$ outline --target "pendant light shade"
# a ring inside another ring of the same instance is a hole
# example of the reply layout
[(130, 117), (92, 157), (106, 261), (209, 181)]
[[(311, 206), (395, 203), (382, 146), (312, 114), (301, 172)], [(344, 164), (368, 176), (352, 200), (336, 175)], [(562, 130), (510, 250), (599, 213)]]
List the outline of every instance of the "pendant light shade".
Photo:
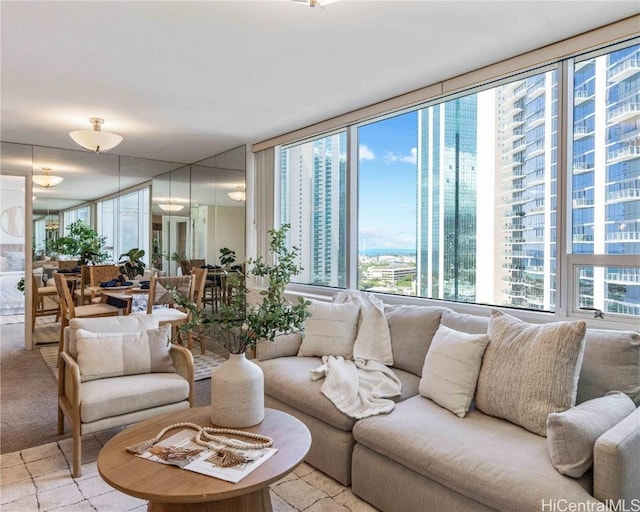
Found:
[(176, 204), (172, 202), (165, 204), (161, 204), (157, 205), (164, 211), (169, 212), (174, 212), (181, 211), (184, 207), (184, 205)]
[(93, 128), (92, 130), (81, 130), (70, 132), (70, 136), (76, 143), (85, 148), (96, 153), (114, 148), (116, 146), (123, 140), (122, 136), (115, 134), (101, 131), (101, 126), (104, 122), (104, 120), (100, 118), (90, 118)]
[(32, 175), (32, 181), (37, 185), (46, 188), (54, 187), (62, 182), (63, 178), (58, 176), (50, 175), (51, 168), (42, 167), (43, 175)]
[(245, 201), (246, 199), (246, 195), (245, 188), (242, 186), (237, 186), (236, 188), (237, 190), (233, 192), (229, 192), (228, 195), (232, 200), (239, 202)]

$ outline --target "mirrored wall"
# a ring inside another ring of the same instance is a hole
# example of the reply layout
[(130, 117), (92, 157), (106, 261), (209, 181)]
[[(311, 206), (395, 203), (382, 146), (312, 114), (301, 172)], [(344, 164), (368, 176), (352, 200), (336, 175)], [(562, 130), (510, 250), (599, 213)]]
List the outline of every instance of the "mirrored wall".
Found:
[[(197, 259), (211, 265), (219, 265), (219, 249), (226, 247), (234, 251), (239, 262), (245, 257), (245, 207), (244, 199), (246, 147), (242, 146), (191, 165), (114, 155), (2, 142), (0, 156), (0, 173), (37, 176), (46, 174), (63, 178), (60, 183), (48, 188), (33, 183), (31, 216), (24, 212), (22, 219), (32, 219), (30, 229), (25, 229), (26, 237), (22, 245), (25, 256), (18, 272), (28, 268), (24, 262), (29, 257), (36, 267), (58, 259), (72, 259), (73, 255), (62, 254), (55, 240), (66, 235), (66, 228), (71, 222), (82, 220), (105, 237), (104, 247), (109, 260), (116, 261), (122, 253), (134, 248), (143, 248), (146, 252), (145, 263), (169, 274), (179, 273), (180, 263), (185, 260)], [(10, 204), (9, 197), (16, 194), (24, 197), (24, 186), (17, 193), (3, 185), (3, 209)], [(14, 243), (0, 246), (0, 256), (17, 251)], [(242, 197), (233, 199), (228, 193), (242, 192)]]

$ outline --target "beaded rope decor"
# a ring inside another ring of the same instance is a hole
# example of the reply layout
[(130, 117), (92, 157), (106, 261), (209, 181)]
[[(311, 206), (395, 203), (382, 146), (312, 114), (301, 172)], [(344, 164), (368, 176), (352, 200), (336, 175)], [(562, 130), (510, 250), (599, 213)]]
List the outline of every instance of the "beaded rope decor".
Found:
[[(230, 467), (249, 461), (247, 457), (232, 450), (256, 450), (273, 446), (273, 439), (267, 436), (246, 431), (223, 428), (204, 427), (188, 422), (179, 422), (166, 427), (159, 432), (154, 438), (126, 448), (127, 452), (139, 455), (143, 454), (160, 441), (165, 434), (171, 430), (179, 428), (189, 428), (197, 431), (194, 440), (196, 444), (208, 448), (215, 453), (205, 460), (221, 467)], [(258, 443), (248, 442), (220, 436), (215, 434), (235, 435), (258, 440), (264, 442)]]

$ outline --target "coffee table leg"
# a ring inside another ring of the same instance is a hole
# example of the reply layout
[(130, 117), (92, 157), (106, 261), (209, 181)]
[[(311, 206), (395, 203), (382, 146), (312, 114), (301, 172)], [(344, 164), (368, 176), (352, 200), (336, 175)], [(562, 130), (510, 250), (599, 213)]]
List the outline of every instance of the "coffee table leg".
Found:
[(266, 487), (252, 493), (225, 500), (219, 501), (200, 503), (167, 503), (149, 502), (147, 512), (273, 512), (270, 496), (269, 489), (270, 488)]

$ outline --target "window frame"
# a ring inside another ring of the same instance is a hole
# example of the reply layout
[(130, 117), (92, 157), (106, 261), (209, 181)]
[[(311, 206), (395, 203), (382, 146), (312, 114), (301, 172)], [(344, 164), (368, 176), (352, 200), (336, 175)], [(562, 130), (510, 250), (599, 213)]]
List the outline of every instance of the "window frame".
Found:
[[(441, 94), (424, 101), (381, 114), (367, 117), (324, 132), (319, 132), (275, 146), (277, 155), (281, 149), (346, 130), (347, 136), (347, 179), (346, 216), (347, 227), (346, 248), (346, 289), (357, 289), (358, 265), (357, 243), (358, 239), (358, 128), (409, 111), (442, 103), (461, 96), (475, 93), (554, 68), (558, 74), (556, 165), (557, 169), (556, 245), (557, 255), (555, 311), (549, 312), (469, 303), (451, 302), (444, 300), (377, 293), (386, 303), (450, 306), (461, 312), (487, 315), (491, 309), (503, 310), (524, 320), (537, 322), (553, 320), (584, 319), (592, 326), (603, 328), (620, 328), (620, 324), (637, 328), (638, 317), (616, 313), (605, 313), (605, 319), (594, 318), (594, 312), (579, 309), (577, 298), (578, 281), (576, 272), (579, 266), (635, 267), (640, 268), (639, 256), (572, 254), (572, 188), (571, 184), (573, 164), (573, 73), (575, 63), (594, 58), (627, 47), (640, 44), (640, 35), (631, 35), (613, 43), (607, 43), (595, 48), (582, 49), (537, 66), (531, 67), (466, 87), (451, 94)], [(335, 293), (336, 288), (302, 284), (291, 284), (288, 289), (291, 293), (326, 299)], [(276, 192), (274, 196), (275, 220), (279, 222), (280, 197)], [(279, 159), (273, 167), (277, 183), (280, 178)]]

